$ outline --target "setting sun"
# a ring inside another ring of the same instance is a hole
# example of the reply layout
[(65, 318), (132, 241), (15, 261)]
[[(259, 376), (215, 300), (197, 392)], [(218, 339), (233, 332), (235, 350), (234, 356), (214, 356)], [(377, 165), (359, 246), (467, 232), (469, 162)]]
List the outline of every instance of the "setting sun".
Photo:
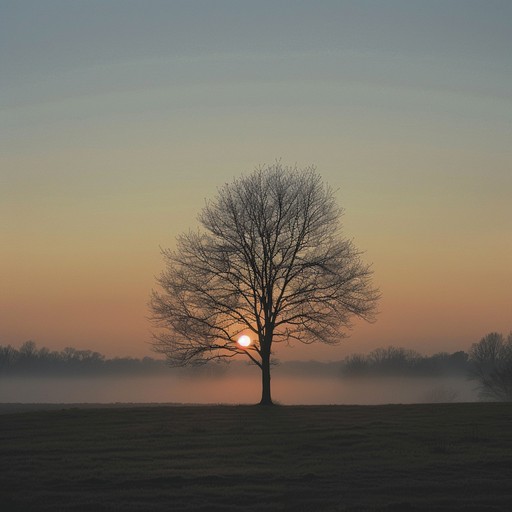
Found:
[(247, 335), (243, 335), (238, 338), (237, 342), (240, 346), (245, 348), (250, 346), (251, 342), (251, 338)]

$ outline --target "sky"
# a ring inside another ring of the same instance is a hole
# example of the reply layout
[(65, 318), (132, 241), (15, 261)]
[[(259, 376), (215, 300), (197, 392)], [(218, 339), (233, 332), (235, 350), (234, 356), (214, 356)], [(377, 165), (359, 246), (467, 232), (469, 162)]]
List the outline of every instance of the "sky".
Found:
[(176, 235), (197, 225), (196, 215), (221, 184), (279, 158), (283, 164), (315, 165), (344, 209), (344, 232), (373, 264), (375, 283), (383, 292), (376, 324), (356, 323), (348, 338), (335, 348), (318, 344), (277, 349), (278, 358), (336, 360), (346, 355), (392, 344), (429, 353), (467, 349), (488, 332), (512, 330), (512, 61), (512, 4), (509, 0), (265, 1), (0, 0), (0, 345), (18, 345), (30, 339), (55, 350), (68, 346), (99, 351), (107, 355), (152, 356), (147, 299), (163, 266), (159, 247), (174, 247)]

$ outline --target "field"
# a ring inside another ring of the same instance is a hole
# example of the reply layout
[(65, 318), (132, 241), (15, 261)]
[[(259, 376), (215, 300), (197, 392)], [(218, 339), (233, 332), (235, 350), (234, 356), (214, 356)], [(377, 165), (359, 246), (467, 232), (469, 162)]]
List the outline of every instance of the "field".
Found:
[(251, 406), (194, 406), (86, 408), (20, 412), (5, 411), (0, 417), (0, 509), (31, 511), (308, 511), (512, 511), (512, 405), (488, 403), (460, 404), (364, 406), (281, 406), (266, 408)]

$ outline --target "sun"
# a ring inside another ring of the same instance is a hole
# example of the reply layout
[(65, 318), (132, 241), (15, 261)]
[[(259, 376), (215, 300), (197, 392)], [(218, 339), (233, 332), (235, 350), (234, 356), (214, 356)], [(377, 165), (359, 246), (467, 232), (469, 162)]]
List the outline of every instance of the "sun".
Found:
[(237, 342), (241, 347), (245, 348), (250, 346), (251, 342), (251, 338), (247, 335), (243, 335), (238, 338)]

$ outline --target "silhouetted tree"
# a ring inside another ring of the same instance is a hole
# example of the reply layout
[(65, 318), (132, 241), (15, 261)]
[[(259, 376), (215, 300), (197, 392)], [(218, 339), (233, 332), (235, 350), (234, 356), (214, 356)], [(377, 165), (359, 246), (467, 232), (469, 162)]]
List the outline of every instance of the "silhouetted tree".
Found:
[(502, 334), (494, 332), (487, 335), (478, 342), (472, 345), (469, 354), (472, 377), (478, 380), (480, 384), (480, 394), (484, 398), (502, 401), (512, 401), (512, 333), (505, 339)]
[(30, 340), (25, 342), (21, 345), (21, 346), (19, 350), (19, 357), (22, 359), (33, 359), (37, 358), (37, 354), (38, 352), (35, 341)]
[(362, 375), (367, 374), (370, 367), (369, 361), (368, 357), (362, 354), (351, 354), (344, 359), (341, 367), (342, 375)]
[(0, 346), (0, 369), (4, 370), (10, 368), (14, 363), (18, 355), (18, 352), (12, 346), (8, 345), (9, 346)]
[[(340, 235), (340, 221), (342, 211), (336, 204), (333, 193), (312, 167), (301, 170), (276, 163), (221, 186), (215, 199), (206, 203), (199, 216), (202, 231), (184, 233), (177, 239), (177, 250), (162, 250), (167, 268), (157, 280), (162, 292), (152, 292), (150, 307), (155, 325), (161, 328), (154, 336), (155, 350), (166, 355), (170, 364), (176, 366), (204, 363), (213, 359), (244, 354), (262, 370), (262, 391), (261, 404), (271, 404), (270, 375), (271, 352), (273, 343), (294, 340), (306, 343), (320, 342), (334, 344), (341, 339), (353, 316), (373, 320), (378, 293), (371, 285), (371, 271), (351, 242)], [(251, 334), (253, 342), (247, 349), (237, 345), (237, 337), (243, 333)]]

